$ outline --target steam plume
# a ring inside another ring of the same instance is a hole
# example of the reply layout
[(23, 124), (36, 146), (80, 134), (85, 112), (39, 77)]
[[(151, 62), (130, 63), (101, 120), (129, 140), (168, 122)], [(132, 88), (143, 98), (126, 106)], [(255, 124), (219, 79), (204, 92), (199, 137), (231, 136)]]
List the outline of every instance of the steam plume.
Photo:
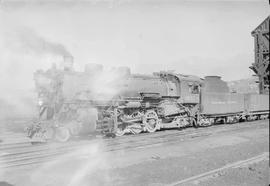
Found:
[(49, 41), (41, 36), (33, 30), (29, 28), (20, 28), (15, 31), (10, 39), (14, 40), (16, 42), (12, 42), (13, 44), (16, 48), (28, 53), (33, 53), (37, 55), (44, 54), (48, 54), (66, 56), (71, 56), (71, 54), (62, 44)]
[(61, 56), (70, 56), (70, 53), (62, 44), (49, 41), (47, 38), (43, 37), (32, 29), (27, 27), (19, 27), (6, 24), (0, 32), (0, 51), (2, 52), (0, 56), (0, 85), (1, 89), (0, 96), (0, 120), (6, 118), (22, 116), (23, 117), (31, 117), (35, 115), (36, 105), (36, 94), (34, 91), (33, 73), (38, 69), (47, 69), (51, 64), (51, 60), (48, 60), (48, 57), (57, 58)]

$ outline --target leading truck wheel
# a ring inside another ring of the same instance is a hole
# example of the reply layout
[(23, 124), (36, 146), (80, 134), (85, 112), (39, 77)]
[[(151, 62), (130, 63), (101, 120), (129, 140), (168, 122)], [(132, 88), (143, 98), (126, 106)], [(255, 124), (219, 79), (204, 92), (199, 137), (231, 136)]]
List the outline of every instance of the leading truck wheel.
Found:
[(60, 127), (56, 129), (55, 139), (60, 142), (64, 142), (68, 141), (68, 140), (70, 137), (70, 133), (68, 129), (63, 127)]
[(48, 140), (53, 139), (54, 135), (55, 135), (55, 130), (54, 132), (53, 128), (47, 128), (43, 134), (45, 139)]
[(155, 132), (158, 128), (159, 127), (158, 124), (159, 126), (158, 121), (158, 117), (157, 113), (153, 110), (150, 110), (146, 112), (143, 119), (143, 123), (145, 126), (146, 131), (150, 133)]

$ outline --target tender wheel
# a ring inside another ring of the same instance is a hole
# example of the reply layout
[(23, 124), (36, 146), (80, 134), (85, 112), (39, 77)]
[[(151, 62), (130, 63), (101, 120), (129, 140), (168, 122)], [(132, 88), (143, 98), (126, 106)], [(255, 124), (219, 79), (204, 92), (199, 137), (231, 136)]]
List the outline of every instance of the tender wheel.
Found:
[(68, 141), (68, 140), (70, 137), (70, 133), (68, 129), (63, 127), (60, 127), (56, 129), (56, 133), (55, 138), (57, 141), (64, 142)]
[(211, 119), (203, 117), (202, 116), (198, 122), (197, 121), (197, 126), (204, 127), (210, 126), (214, 123), (213, 122)]
[(158, 121), (158, 116), (155, 111), (151, 110), (150, 110), (146, 112), (143, 119), (143, 123), (145, 126), (146, 131), (151, 133), (156, 131), (157, 130), (159, 126)]

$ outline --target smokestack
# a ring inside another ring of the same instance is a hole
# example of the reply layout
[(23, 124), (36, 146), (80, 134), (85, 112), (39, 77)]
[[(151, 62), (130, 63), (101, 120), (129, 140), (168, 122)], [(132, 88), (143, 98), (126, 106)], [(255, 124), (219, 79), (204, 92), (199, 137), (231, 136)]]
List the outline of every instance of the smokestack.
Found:
[(63, 55), (63, 61), (64, 71), (73, 71), (73, 57), (69, 55), (65, 55), (64, 57)]

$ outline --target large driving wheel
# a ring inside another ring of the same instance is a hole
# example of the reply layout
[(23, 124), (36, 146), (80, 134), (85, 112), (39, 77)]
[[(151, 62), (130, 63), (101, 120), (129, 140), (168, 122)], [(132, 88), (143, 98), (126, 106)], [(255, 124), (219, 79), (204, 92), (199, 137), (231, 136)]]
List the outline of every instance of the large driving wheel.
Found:
[(156, 131), (159, 127), (158, 121), (159, 121), (157, 113), (153, 110), (148, 110), (145, 114), (143, 119), (143, 123), (145, 126), (146, 131), (151, 133)]
[(133, 124), (130, 126), (128, 128), (132, 134), (138, 134), (142, 132), (143, 130), (142, 126), (140, 124), (136, 123), (137, 124)]
[(119, 128), (117, 128), (115, 132), (115, 135), (119, 137), (124, 135), (126, 133), (125, 129)]
[(70, 133), (68, 129), (64, 127), (60, 127), (56, 129), (55, 139), (58, 141), (63, 142), (69, 141), (68, 140), (70, 137)]

